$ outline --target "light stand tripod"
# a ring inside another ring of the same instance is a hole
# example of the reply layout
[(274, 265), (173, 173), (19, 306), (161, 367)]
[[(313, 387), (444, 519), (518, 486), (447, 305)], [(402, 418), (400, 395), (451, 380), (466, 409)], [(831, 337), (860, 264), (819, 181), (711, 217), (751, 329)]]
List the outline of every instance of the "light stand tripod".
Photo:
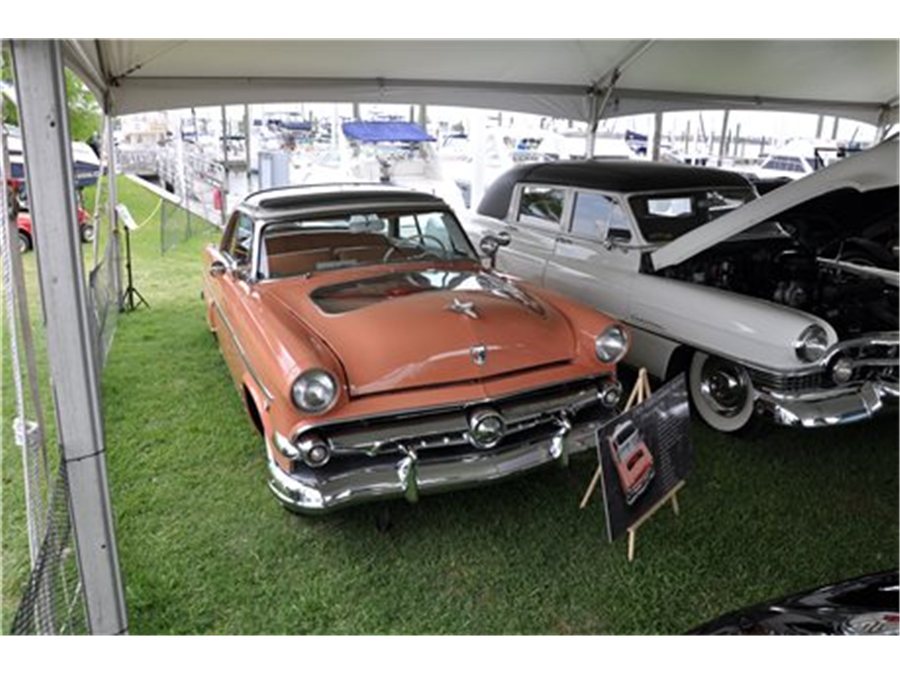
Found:
[[(150, 306), (144, 297), (137, 289), (134, 285), (133, 277), (130, 234), (133, 229), (136, 229), (136, 224), (125, 206), (120, 204), (116, 207), (116, 211), (124, 226), (126, 259), (127, 286), (123, 292), (123, 311), (133, 311), (143, 303), (149, 310)], [(138, 301), (135, 302), (136, 297)]]

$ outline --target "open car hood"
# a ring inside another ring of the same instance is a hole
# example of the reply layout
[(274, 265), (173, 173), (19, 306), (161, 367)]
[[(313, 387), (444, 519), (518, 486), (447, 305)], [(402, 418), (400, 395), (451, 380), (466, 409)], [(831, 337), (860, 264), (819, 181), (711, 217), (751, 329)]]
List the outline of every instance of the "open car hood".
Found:
[(895, 138), (868, 150), (842, 160), (803, 178), (784, 185), (741, 207), (687, 233), (653, 252), (650, 257), (654, 269), (658, 270), (679, 264), (704, 251), (761, 223), (775, 219), (780, 214), (805, 202), (837, 190), (848, 188), (864, 192), (898, 185), (898, 142)]

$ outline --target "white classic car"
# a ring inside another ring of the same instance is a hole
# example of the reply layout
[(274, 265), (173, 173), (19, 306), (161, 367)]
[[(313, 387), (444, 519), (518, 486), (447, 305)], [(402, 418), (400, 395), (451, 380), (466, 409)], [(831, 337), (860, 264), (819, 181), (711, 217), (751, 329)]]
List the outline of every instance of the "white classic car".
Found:
[(865, 209), (870, 197), (881, 206), (892, 203), (894, 231), (897, 226), (898, 142), (890, 141), (758, 198), (748, 180), (737, 174), (708, 168), (633, 162), (591, 161), (530, 164), (508, 171), (490, 187), (468, 227), (500, 270), (574, 297), (626, 322), (633, 340), (627, 361), (664, 380), (686, 370), (693, 405), (702, 419), (719, 431), (734, 432), (745, 428), (757, 412), (768, 413), (778, 423), (809, 428), (866, 419), (898, 396), (898, 309), (897, 272), (821, 256), (791, 237), (778, 218), (812, 199), (839, 213), (846, 198)]

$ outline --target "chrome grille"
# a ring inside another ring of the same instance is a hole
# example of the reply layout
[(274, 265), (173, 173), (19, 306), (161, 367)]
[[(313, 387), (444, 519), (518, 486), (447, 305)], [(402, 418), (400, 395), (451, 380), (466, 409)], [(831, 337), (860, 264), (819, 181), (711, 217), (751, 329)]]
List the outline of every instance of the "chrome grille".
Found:
[(512, 442), (522, 442), (523, 438), (538, 438), (549, 436), (558, 431), (562, 419), (573, 421), (603, 408), (598, 396), (598, 386), (602, 379), (573, 382), (493, 400), (485, 400), (434, 409), (401, 413), (390, 416), (326, 425), (304, 432), (319, 435), (329, 446), (334, 458), (376, 456), (410, 451), (442, 454), (449, 452), (463, 453), (475, 451), (468, 438), (468, 415), (473, 409), (488, 406), (500, 413), (506, 424), (504, 439), (495, 449), (501, 449)]
[(876, 381), (896, 383), (900, 374), (900, 365), (897, 360), (900, 355), (900, 338), (897, 333), (878, 333), (860, 337), (838, 343), (832, 347), (825, 359), (826, 367), (816, 371), (800, 373), (775, 373), (753, 369), (749, 370), (751, 379), (757, 388), (787, 393), (794, 393), (839, 386), (832, 380), (831, 370), (836, 362), (842, 359), (849, 359), (853, 367), (853, 374), (850, 380), (841, 384), (842, 386), (869, 381)]
[(750, 377), (755, 387), (762, 389), (783, 392), (798, 392), (821, 388), (824, 381), (824, 374), (820, 371), (802, 374), (791, 374), (775, 373), (756, 370), (750, 370)]
[(898, 355), (900, 348), (895, 337), (893, 344), (888, 340), (874, 340), (868, 343), (856, 340), (838, 345), (839, 348), (829, 360), (829, 367), (840, 359), (849, 359), (853, 366), (853, 375), (850, 382), (877, 381), (897, 382), (900, 369), (898, 362)]

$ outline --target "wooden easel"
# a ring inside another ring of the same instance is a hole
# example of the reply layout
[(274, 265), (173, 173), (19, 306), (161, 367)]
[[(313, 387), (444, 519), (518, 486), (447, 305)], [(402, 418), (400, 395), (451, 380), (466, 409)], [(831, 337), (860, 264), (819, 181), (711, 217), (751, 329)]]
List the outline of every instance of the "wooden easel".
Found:
[[(671, 502), (674, 514), (679, 516), (679, 507), (676, 493), (684, 486), (684, 481), (680, 481), (665, 496), (635, 522), (628, 530), (628, 544), (627, 553), (628, 561), (632, 562), (634, 558), (636, 539), (636, 535), (638, 528), (660, 509), (666, 502)], [(623, 412), (626, 412), (636, 405), (640, 405), (652, 395), (646, 368), (641, 368), (636, 382), (626, 402)], [(580, 503), (580, 509), (584, 509), (587, 505), (599, 482), (602, 477), (602, 462), (598, 460), (598, 466), (586, 491)]]
[(685, 485), (683, 480), (677, 483), (665, 496), (644, 514), (627, 530), (628, 534), (628, 539), (627, 558), (630, 563), (634, 560), (635, 550), (636, 536), (638, 528), (652, 516), (664, 505), (670, 501), (675, 515), (678, 516), (680, 512), (677, 497), (677, 492)]

